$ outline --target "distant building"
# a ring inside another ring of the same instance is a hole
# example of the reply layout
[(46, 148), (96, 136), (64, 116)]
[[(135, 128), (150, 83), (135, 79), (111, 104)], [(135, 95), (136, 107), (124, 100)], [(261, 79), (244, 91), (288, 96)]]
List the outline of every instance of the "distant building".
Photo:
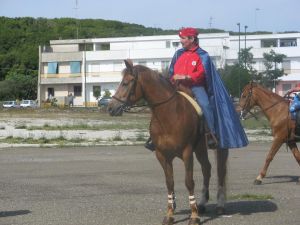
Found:
[[(39, 55), (39, 74), (38, 97), (39, 103), (43, 102), (50, 98), (56, 98), (59, 104), (66, 104), (67, 96), (71, 93), (74, 97), (74, 106), (97, 106), (97, 95), (102, 96), (107, 89), (113, 94), (121, 79), (121, 72), (125, 67), (123, 60), (129, 58), (133, 60), (134, 64), (139, 64), (147, 66), (160, 72), (167, 70), (175, 51), (181, 47), (178, 35), (164, 35), (162, 36), (146, 36), (114, 38), (105, 38), (66, 40), (50, 40), (50, 46), (40, 46)], [(283, 92), (290, 86), (286, 85), (290, 82), (292, 86), (300, 81), (300, 33), (289, 33), (287, 34), (276, 34), (254, 35), (246, 36), (246, 47), (254, 47), (251, 51), (254, 56), (254, 68), (259, 71), (264, 71), (263, 57), (263, 53), (268, 53), (272, 49), (277, 53), (288, 55), (280, 67), (284, 68), (285, 73), (293, 75), (297, 80), (289, 81), (276, 89), (279, 94)], [(222, 68), (227, 64), (231, 65), (237, 62), (238, 58), (239, 44), (239, 40), (238, 36), (232, 36), (227, 33), (217, 33), (213, 34), (199, 34), (199, 40), (200, 46), (209, 53), (218, 68)], [(243, 34), (240, 37), (240, 47), (245, 48), (245, 38)]]

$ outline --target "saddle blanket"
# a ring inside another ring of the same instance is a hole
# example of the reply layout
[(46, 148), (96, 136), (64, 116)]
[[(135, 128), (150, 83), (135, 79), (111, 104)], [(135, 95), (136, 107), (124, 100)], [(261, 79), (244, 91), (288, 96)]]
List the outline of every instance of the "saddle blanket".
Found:
[(190, 96), (184, 92), (180, 91), (178, 91), (178, 93), (185, 97), (192, 105), (195, 109), (198, 115), (201, 116), (203, 115), (203, 113), (200, 107), (196, 101)]

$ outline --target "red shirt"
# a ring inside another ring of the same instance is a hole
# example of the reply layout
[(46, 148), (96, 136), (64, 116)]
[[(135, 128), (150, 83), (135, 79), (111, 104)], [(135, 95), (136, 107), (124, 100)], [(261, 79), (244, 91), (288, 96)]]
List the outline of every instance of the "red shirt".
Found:
[(187, 86), (189, 87), (196, 86), (204, 86), (205, 84), (205, 70), (200, 57), (196, 52), (199, 47), (200, 46), (197, 46), (193, 48), (185, 51), (177, 60), (174, 66), (174, 73), (173, 75), (177, 74), (182, 75), (187, 75), (191, 77), (191, 80), (183, 80), (182, 83)]

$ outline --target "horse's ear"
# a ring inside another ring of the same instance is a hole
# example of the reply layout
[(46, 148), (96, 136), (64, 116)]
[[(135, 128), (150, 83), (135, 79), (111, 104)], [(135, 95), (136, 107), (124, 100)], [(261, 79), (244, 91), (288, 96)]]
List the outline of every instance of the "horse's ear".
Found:
[(130, 69), (128, 70), (132, 71), (133, 65), (133, 63), (131, 59), (127, 59), (125, 60), (124, 61), (127, 69)]

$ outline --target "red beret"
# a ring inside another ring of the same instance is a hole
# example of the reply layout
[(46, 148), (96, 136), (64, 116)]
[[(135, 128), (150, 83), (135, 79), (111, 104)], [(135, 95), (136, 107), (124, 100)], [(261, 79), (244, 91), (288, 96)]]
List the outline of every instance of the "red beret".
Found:
[(188, 28), (184, 28), (179, 31), (179, 35), (180, 37), (185, 36), (185, 37), (190, 36), (197, 37), (198, 35), (198, 33), (197, 29), (189, 27)]

